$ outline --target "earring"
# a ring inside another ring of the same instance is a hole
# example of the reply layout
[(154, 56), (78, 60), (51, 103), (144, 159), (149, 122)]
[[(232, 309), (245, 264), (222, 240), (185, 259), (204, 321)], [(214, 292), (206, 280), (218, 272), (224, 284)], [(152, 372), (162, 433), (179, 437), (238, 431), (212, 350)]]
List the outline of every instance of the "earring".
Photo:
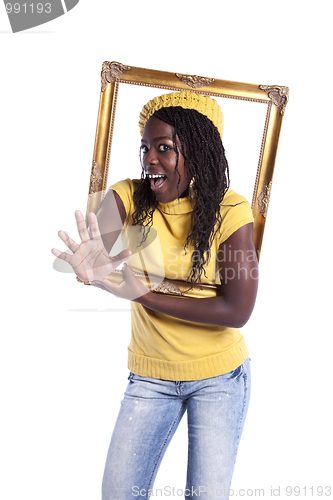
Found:
[(195, 179), (193, 176), (189, 184), (189, 192), (190, 198), (193, 198), (194, 197), (196, 193), (195, 186)]

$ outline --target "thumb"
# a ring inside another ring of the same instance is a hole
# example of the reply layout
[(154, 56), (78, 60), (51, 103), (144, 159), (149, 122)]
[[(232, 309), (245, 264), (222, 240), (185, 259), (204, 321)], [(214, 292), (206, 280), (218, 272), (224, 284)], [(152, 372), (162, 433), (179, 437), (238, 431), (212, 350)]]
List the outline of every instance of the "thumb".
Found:
[(130, 284), (130, 283), (134, 284), (137, 278), (134, 273), (133, 269), (132, 269), (125, 261), (122, 266), (122, 270), (124, 278), (124, 282), (125, 281)]
[(113, 262), (116, 262), (118, 267), (122, 262), (123, 262), (127, 260), (132, 254), (131, 250), (127, 249), (122, 251), (117, 255), (113, 257), (112, 258)]
[(122, 266), (122, 270), (124, 277), (124, 281), (125, 281), (129, 284), (135, 285), (136, 281), (141, 281), (142, 286), (146, 289), (147, 294), (151, 285), (149, 278), (147, 274), (145, 274), (145, 282), (138, 279), (138, 278), (134, 273), (133, 269), (124, 262)]
[(130, 266), (129, 267), (125, 261), (122, 266), (122, 271), (126, 277), (127, 276), (130, 277), (130, 276), (134, 276), (134, 274), (132, 268)]

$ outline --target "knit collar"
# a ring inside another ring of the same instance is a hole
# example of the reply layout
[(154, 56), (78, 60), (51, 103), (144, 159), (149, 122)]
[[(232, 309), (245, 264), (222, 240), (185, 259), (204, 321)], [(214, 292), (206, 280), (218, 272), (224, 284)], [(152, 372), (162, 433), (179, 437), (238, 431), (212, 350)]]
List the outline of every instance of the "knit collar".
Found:
[(182, 198), (176, 199), (168, 203), (161, 203), (159, 202), (157, 206), (158, 210), (166, 214), (176, 215), (185, 214), (193, 212), (195, 205), (195, 200), (189, 196), (187, 196)]

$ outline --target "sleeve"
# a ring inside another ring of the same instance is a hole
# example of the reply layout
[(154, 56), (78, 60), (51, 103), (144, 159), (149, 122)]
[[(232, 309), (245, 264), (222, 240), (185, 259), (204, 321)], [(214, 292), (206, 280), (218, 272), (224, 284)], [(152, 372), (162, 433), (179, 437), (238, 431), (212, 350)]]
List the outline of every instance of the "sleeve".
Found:
[(109, 189), (111, 189), (118, 194), (122, 201), (126, 212), (126, 220), (128, 221), (130, 215), (133, 213), (134, 209), (133, 197), (134, 191), (134, 182), (130, 179), (126, 179), (116, 183), (112, 185)]
[(235, 193), (227, 193), (221, 205), (221, 212), (222, 221), (218, 236), (218, 245), (221, 245), (225, 241), (236, 231), (241, 227), (249, 223), (252, 223), (254, 219), (250, 205), (245, 198)]

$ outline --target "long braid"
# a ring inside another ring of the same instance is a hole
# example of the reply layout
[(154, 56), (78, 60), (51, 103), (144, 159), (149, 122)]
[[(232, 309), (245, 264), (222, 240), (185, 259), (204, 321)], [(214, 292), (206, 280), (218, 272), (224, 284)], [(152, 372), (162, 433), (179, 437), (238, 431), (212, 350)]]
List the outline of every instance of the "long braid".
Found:
[[(196, 199), (196, 207), (192, 214), (192, 224), (185, 245), (185, 250), (191, 246), (193, 265), (187, 280), (193, 284), (201, 281), (201, 276), (205, 273), (204, 266), (208, 263), (210, 256), (210, 249), (215, 236), (221, 225), (220, 205), (229, 186), (229, 171), (224, 149), (218, 130), (208, 118), (195, 110), (178, 107), (161, 108), (153, 115), (174, 127), (174, 142), (177, 154), (179, 155), (176, 143), (177, 136), (181, 145), (181, 152), (185, 159), (185, 167), (193, 180)], [(150, 188), (150, 184), (142, 172), (140, 183), (134, 195), (134, 203), (136, 210), (133, 216), (133, 224), (139, 224), (144, 226), (143, 242), (146, 238), (153, 221), (153, 214), (157, 205), (156, 199)]]

